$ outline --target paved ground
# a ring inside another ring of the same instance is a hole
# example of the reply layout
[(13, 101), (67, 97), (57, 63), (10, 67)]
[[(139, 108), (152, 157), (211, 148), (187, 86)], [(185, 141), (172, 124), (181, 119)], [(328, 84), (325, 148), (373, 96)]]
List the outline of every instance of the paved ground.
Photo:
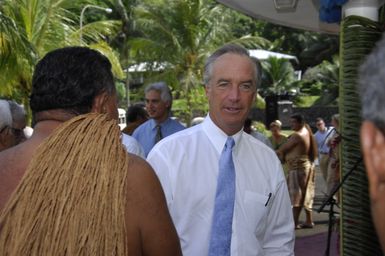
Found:
[[(320, 172), (317, 167), (315, 181), (316, 182), (315, 193), (316, 194), (315, 199), (313, 215), (315, 226), (313, 229), (302, 229), (296, 230), (295, 256), (324, 256), (326, 251), (328, 238), (329, 206), (326, 206), (322, 212), (318, 213), (320, 207), (326, 198), (325, 197), (324, 192), (325, 185), (322, 177)], [(334, 227), (330, 241), (329, 256), (334, 256), (338, 255), (337, 234), (335, 231), (336, 227)], [(306, 213), (302, 212), (300, 218), (300, 222), (304, 220), (305, 214)], [(335, 207), (335, 211), (339, 212), (339, 208)], [(338, 217), (338, 214), (335, 215)]]

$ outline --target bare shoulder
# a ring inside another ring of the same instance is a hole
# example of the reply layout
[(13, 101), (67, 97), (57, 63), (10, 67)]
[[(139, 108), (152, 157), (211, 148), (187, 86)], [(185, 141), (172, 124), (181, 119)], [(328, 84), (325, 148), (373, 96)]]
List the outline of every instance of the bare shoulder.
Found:
[(32, 156), (31, 150), (26, 147), (20, 144), (20, 145), (10, 148), (0, 153), (0, 209), (2, 209), (8, 200), (13, 191), (14, 191), (20, 182), (26, 170)]
[[(181, 251), (178, 237), (170, 215), (168, 211), (166, 200), (160, 183), (155, 173), (150, 165), (140, 157), (130, 154), (130, 160), (128, 168), (127, 185), (126, 223), (128, 234), (131, 240), (128, 243), (133, 242), (142, 246), (141, 252), (145, 255), (181, 255)], [(132, 240), (133, 236), (139, 237), (140, 242)]]
[(150, 164), (143, 159), (135, 155), (130, 154), (130, 160), (127, 172), (127, 192), (128, 204), (135, 207), (133, 209), (138, 209), (138, 207), (143, 207), (146, 212), (148, 208), (149, 209), (158, 208), (162, 208), (166, 207), (165, 198), (163, 190), (157, 176), (156, 175)]
[(287, 138), (292, 139), (296, 139), (301, 137), (300, 133), (296, 131), (295, 131)]
[(302, 141), (303, 141), (302, 135), (301, 134), (297, 132), (293, 132), (288, 138), (288, 142), (294, 143), (298, 143)]
[[(130, 161), (129, 163), (127, 177), (128, 175), (128, 184), (131, 185), (135, 186), (142, 182), (146, 183), (149, 182), (154, 183), (158, 183), (158, 179), (153, 169), (149, 163), (145, 160), (142, 158), (138, 156), (133, 154), (129, 154), (130, 156)], [(137, 188), (139, 189), (144, 188), (141, 186)]]
[(289, 139), (290, 139), (297, 142), (298, 143), (304, 142), (305, 139), (308, 135), (308, 131), (301, 131), (299, 132), (295, 132), (291, 135)]

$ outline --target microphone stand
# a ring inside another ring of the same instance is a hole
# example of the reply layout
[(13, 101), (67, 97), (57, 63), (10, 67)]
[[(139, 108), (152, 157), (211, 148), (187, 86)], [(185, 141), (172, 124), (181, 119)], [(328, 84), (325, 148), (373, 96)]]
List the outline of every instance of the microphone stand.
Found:
[(334, 196), (342, 186), (347, 178), (348, 178), (357, 167), (362, 161), (362, 155), (355, 163), (353, 167), (344, 175), (341, 181), (332, 191), (328, 197), (323, 203), (317, 211), (318, 213), (322, 212), (326, 205), (330, 205), (329, 211), (328, 230), (327, 245), (325, 253), (325, 256), (329, 256), (330, 254), (330, 246), (332, 231), (333, 225), (335, 220), (334, 211), (334, 205), (336, 205), (336, 201), (334, 198)]

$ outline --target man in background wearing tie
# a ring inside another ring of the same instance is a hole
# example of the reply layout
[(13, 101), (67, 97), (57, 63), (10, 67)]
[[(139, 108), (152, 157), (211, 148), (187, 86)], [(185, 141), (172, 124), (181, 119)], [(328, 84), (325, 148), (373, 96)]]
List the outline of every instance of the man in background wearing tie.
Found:
[(172, 103), (172, 97), (169, 87), (163, 82), (158, 82), (148, 85), (145, 89), (145, 97), (146, 109), (150, 118), (150, 119), (135, 129), (132, 136), (143, 146), (145, 155), (146, 157), (155, 144), (163, 138), (184, 129), (185, 127), (177, 121), (170, 118), (170, 114)]
[(219, 49), (207, 59), (204, 71), (204, 82), (209, 105), (209, 113), (202, 123), (168, 137), (157, 144), (148, 155), (147, 159), (153, 167), (159, 178), (165, 193), (170, 213), (177, 230), (181, 243), (183, 255), (187, 256), (206, 255), (266, 255), (273, 256), (294, 255), (294, 226), (289, 195), (281, 164), (274, 152), (264, 144), (243, 131), (243, 126), (255, 99), (257, 86), (261, 79), (260, 71), (250, 57), (248, 51), (242, 47), (230, 44)]

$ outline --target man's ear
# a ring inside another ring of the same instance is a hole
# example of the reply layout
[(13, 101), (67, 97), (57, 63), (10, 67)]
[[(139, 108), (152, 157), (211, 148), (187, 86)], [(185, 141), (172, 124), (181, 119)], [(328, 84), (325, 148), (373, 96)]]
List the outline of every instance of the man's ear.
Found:
[(371, 187), (377, 185), (378, 181), (378, 174), (385, 171), (385, 138), (383, 134), (372, 122), (368, 121), (364, 121), (361, 127), (361, 142), (362, 150), (369, 181)]
[(372, 122), (368, 121), (364, 121), (361, 128), (361, 142), (364, 158), (367, 158), (373, 164), (375, 169), (381, 168), (385, 168), (385, 138), (383, 134)]
[(166, 108), (170, 108), (171, 104), (171, 101), (166, 101), (165, 104)]
[(205, 93), (207, 97), (209, 96), (210, 88), (209, 86), (205, 85)]
[(107, 111), (106, 104), (108, 100), (108, 96), (107, 92), (103, 92), (95, 97), (93, 101), (91, 112), (102, 113), (106, 113)]

